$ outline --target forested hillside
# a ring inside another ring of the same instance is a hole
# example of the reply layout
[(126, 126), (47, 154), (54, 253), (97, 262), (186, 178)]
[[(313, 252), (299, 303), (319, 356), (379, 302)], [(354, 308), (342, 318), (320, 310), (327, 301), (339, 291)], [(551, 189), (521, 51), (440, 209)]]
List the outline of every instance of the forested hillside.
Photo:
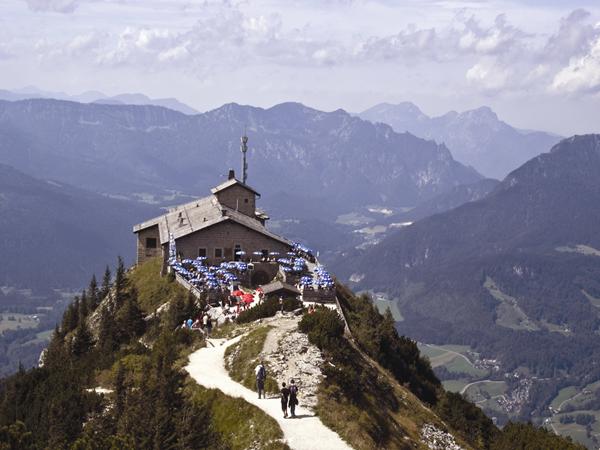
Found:
[[(5, 449), (68, 448), (73, 449), (128, 448), (226, 449), (261, 448), (287, 448), (277, 438), (277, 425), (251, 405), (199, 387), (191, 382), (181, 368), (189, 353), (204, 344), (200, 334), (191, 330), (175, 330), (182, 319), (196, 313), (201, 306), (169, 277), (156, 278), (157, 264), (151, 263), (126, 273), (121, 259), (113, 277), (108, 272), (99, 286), (94, 280), (66, 312), (44, 356), (42, 367), (19, 372), (1, 382), (0, 441)], [(308, 317), (303, 328), (311, 340), (323, 350), (331, 365), (328, 371), (326, 390), (350, 413), (370, 405), (373, 410), (363, 410), (369, 416), (377, 417), (380, 401), (387, 402), (392, 410), (399, 407), (390, 396), (391, 385), (402, 383), (419, 398), (448, 424), (449, 429), (474, 448), (505, 450), (517, 448), (547, 449), (548, 445), (566, 449), (579, 448), (532, 426), (512, 426), (501, 432), (474, 406), (457, 395), (445, 393), (413, 342), (398, 335), (390, 318), (381, 316), (365, 297), (356, 297), (340, 286), (345, 311), (356, 339), (356, 345), (345, 339), (339, 317), (324, 310)], [(376, 427), (363, 431), (393, 443), (395, 430)], [(169, 304), (168, 312), (143, 318), (165, 302)], [(379, 401), (365, 404), (362, 394), (379, 395)], [(401, 442), (387, 448), (405, 448)], [(376, 378), (363, 377), (371, 372)], [(360, 364), (377, 364), (369, 367)]]
[(600, 204), (600, 136), (591, 135), (570, 138), (555, 146), (550, 153), (535, 158), (513, 172), (493, 191), (483, 199), (422, 220), (396, 233), (363, 254), (347, 255), (336, 268), (359, 281), (357, 287), (387, 292), (396, 301), (404, 320), (397, 325), (400, 332), (424, 342), (465, 345), (489, 358), (497, 358), (505, 374), (517, 370), (540, 379), (528, 393), (527, 404), (519, 413), (524, 419), (533, 410), (542, 415), (547, 414), (547, 405), (563, 383), (585, 384), (600, 378), (595, 362), (598, 358), (599, 338), (596, 332), (600, 323), (597, 300), (600, 296), (600, 240), (595, 230), (600, 222), (600, 211), (594, 205)]

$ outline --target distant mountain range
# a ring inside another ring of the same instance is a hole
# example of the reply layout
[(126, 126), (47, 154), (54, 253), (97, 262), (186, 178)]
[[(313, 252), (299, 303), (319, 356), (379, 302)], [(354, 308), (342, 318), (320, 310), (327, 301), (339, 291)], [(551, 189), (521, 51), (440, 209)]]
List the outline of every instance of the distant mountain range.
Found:
[[(467, 344), (486, 355), (498, 357), (507, 372), (522, 366), (538, 377), (553, 377), (551, 383), (557, 387), (567, 375), (574, 384), (600, 378), (600, 369), (595, 362), (600, 358), (600, 237), (598, 230), (600, 217), (600, 134), (572, 137), (561, 142), (549, 152), (534, 158), (513, 172), (484, 198), (424, 219), (398, 231), (363, 253), (347, 254), (334, 265), (336, 274), (355, 281), (356, 289), (371, 289), (385, 292), (396, 302), (404, 320), (397, 325), (401, 333), (426, 342)], [(544, 408), (548, 398), (541, 395), (533, 400), (533, 407)]]
[(162, 107), (144, 106), (88, 104), (53, 100), (38, 99), (12, 102), (0, 101), (0, 160), (36, 177), (51, 178), (98, 192), (130, 196), (134, 193), (162, 194), (176, 189), (194, 195), (204, 195), (208, 189), (220, 182), (219, 174), (225, 175), (228, 167), (238, 168), (240, 164), (239, 138), (246, 127), (250, 139), (249, 168), (249, 184), (265, 194), (266, 202), (281, 196), (298, 199), (299, 203), (279, 202), (287, 214), (303, 208), (333, 216), (363, 204), (405, 205), (412, 206), (461, 184), (476, 182), (482, 178), (476, 171), (454, 161), (447, 147), (409, 135), (396, 133), (388, 125), (372, 123), (352, 116), (342, 110), (326, 113), (295, 103), (285, 103), (266, 109), (230, 104), (203, 114), (189, 116)]
[(382, 103), (360, 113), (359, 117), (367, 120), (389, 124), (398, 132), (409, 132), (417, 136), (446, 144), (455, 158), (462, 163), (472, 166), (485, 176), (500, 179), (504, 178), (507, 174), (531, 158), (545, 151), (562, 138), (545, 132), (519, 130), (500, 120), (496, 114), (488, 106), (460, 113), (453, 111), (437, 117), (426, 116), (414, 103), (405, 102), (397, 104)]
[(12, 91), (0, 89), (0, 100), (16, 101), (21, 100), (41, 98), (64, 100), (85, 103), (115, 104), (122, 105), (128, 104), (133, 105), (148, 105), (161, 106), (167, 108), (186, 114), (197, 114), (198, 111), (174, 98), (166, 98), (152, 99), (145, 95), (137, 93), (131, 94), (122, 94), (113, 96), (109, 96), (97, 91), (88, 91), (78, 95), (71, 95), (60, 92), (52, 92), (44, 91), (32, 86)]
[(48, 293), (53, 289), (82, 287), (92, 272), (101, 275), (106, 264), (114, 265), (116, 255), (122, 255), (132, 262), (134, 243), (130, 225), (158, 213), (158, 208), (133, 202), (112, 199), (53, 181), (35, 179), (7, 165), (0, 164), (0, 252), (3, 261), (0, 273), (0, 286), (33, 289), (35, 294)]

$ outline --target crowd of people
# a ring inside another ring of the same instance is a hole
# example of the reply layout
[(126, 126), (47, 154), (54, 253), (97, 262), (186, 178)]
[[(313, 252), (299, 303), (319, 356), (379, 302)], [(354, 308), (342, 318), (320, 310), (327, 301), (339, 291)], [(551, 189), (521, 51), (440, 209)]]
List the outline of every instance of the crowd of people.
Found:
[(205, 309), (205, 311), (197, 316), (195, 320), (189, 318), (183, 321), (183, 323), (179, 326), (183, 329), (197, 330), (203, 332), (207, 337), (211, 334), (213, 326), (213, 318), (209, 315), (209, 311)]

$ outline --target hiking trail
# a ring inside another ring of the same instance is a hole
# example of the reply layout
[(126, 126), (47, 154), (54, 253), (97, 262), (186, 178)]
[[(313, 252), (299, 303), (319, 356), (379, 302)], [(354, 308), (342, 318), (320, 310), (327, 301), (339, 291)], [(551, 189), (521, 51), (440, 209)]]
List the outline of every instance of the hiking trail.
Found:
[(241, 398), (257, 407), (276, 420), (282, 430), (285, 442), (293, 450), (351, 450), (350, 446), (341, 439), (339, 435), (324, 425), (319, 418), (302, 406), (302, 396), (299, 397), (300, 404), (296, 409), (297, 419), (284, 419), (281, 407), (279, 396), (265, 399), (258, 399), (256, 392), (249, 389), (232, 379), (225, 368), (224, 355), (227, 348), (242, 339), (244, 335), (229, 340), (221, 339), (208, 339), (207, 346), (191, 354), (189, 358), (189, 362), (185, 369), (198, 384), (207, 388), (217, 389), (229, 396)]

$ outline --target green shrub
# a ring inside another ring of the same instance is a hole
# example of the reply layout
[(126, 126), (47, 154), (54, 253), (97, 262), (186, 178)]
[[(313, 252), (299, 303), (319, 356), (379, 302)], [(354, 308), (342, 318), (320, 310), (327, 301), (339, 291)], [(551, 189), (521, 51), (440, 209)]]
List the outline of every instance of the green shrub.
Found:
[[(270, 296), (260, 304), (240, 313), (237, 319), (238, 323), (248, 323), (262, 318), (273, 317), (280, 310), (279, 299), (275, 296)], [(302, 302), (296, 299), (290, 298), (286, 298), (283, 302), (283, 308), (285, 312), (293, 311), (301, 307), (302, 307)]]
[(339, 315), (336, 311), (325, 308), (319, 308), (312, 314), (305, 314), (299, 324), (299, 330), (308, 335), (309, 341), (318, 347), (322, 350), (327, 350), (332, 351), (339, 347), (339, 340), (343, 337), (344, 329), (344, 325)]

